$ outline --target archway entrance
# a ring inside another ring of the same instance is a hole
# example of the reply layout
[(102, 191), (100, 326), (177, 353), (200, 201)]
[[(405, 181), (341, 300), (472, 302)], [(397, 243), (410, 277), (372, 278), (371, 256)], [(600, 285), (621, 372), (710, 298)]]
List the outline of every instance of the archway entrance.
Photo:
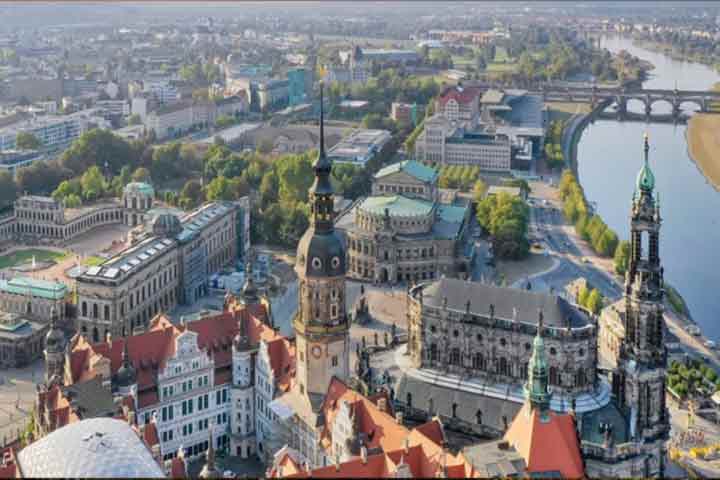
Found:
[(380, 275), (380, 279), (381, 283), (387, 283), (389, 279), (388, 269), (383, 267), (381, 270)]

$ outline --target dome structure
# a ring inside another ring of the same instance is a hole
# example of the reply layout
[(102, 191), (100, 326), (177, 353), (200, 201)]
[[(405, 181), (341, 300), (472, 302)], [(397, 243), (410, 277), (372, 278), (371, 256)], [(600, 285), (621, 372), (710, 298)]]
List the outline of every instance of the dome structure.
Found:
[(125, 186), (124, 190), (124, 194), (138, 194), (143, 195), (150, 196), (154, 197), (155, 193), (154, 188), (150, 184), (143, 182), (130, 182)]
[(128, 350), (128, 339), (126, 338), (124, 342), (122, 357), (122, 363), (115, 376), (115, 382), (118, 387), (125, 388), (132, 386), (136, 383), (136, 372), (130, 361)]
[(66, 339), (64, 334), (57, 324), (57, 311), (54, 305), (51, 309), (51, 318), (50, 327), (45, 338), (45, 348), (48, 353), (57, 353), (64, 352), (65, 348)]
[(156, 216), (152, 221), (152, 233), (157, 236), (164, 237), (173, 237), (179, 234), (183, 228), (179, 219), (176, 215), (169, 213), (163, 213)]

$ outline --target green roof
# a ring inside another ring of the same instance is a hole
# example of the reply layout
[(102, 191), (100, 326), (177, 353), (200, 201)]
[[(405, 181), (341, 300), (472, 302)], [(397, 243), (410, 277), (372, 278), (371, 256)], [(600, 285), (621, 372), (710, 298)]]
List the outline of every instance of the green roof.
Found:
[(137, 192), (142, 193), (146, 195), (154, 195), (154, 188), (150, 184), (143, 182), (131, 182), (126, 185), (124, 191), (127, 193), (133, 192)]
[(424, 182), (432, 182), (437, 178), (438, 174), (435, 169), (414, 160), (405, 160), (403, 161), (389, 165), (379, 170), (374, 176), (376, 179), (395, 173), (402, 171)]
[(464, 220), (467, 207), (462, 206), (444, 205), (439, 205), (439, 215), (442, 220), (452, 223), (460, 223)]
[(0, 280), (0, 291), (20, 295), (27, 295), (29, 291), (32, 296), (56, 300), (64, 298), (67, 293), (67, 286), (59, 282), (42, 280), (25, 277), (18, 277), (10, 280)]
[(433, 204), (427, 201), (400, 196), (372, 196), (363, 200), (359, 207), (362, 210), (371, 214), (380, 215), (384, 215), (386, 208), (389, 212), (390, 216), (426, 216), (430, 214), (433, 208)]

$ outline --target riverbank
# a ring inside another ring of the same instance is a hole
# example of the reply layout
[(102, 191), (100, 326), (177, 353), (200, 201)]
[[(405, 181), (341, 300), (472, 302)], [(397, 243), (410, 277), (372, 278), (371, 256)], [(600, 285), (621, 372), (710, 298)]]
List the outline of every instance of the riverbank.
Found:
[(707, 114), (697, 113), (689, 120), (686, 135), (689, 156), (696, 164), (707, 180), (716, 190), (720, 191), (720, 115), (716, 114)]
[(701, 55), (694, 55), (688, 56), (675, 52), (672, 45), (667, 43), (660, 43), (653, 41), (642, 39), (632, 38), (633, 45), (657, 53), (661, 54), (676, 61), (698, 63), (720, 70), (720, 63), (716, 63), (707, 60), (707, 58)]

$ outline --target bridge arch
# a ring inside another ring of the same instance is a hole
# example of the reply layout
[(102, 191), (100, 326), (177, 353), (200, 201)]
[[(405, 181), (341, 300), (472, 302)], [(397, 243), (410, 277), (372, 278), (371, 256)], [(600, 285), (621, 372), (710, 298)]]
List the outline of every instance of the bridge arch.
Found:
[(680, 101), (679, 106), (680, 110), (687, 112), (695, 112), (703, 110), (703, 100), (700, 98), (685, 98)]
[(674, 107), (672, 100), (667, 98), (655, 98), (651, 100), (650, 106), (653, 114), (672, 114)]
[(637, 96), (629, 96), (625, 98), (627, 107), (627, 111), (632, 113), (645, 114), (647, 106), (646, 98)]

